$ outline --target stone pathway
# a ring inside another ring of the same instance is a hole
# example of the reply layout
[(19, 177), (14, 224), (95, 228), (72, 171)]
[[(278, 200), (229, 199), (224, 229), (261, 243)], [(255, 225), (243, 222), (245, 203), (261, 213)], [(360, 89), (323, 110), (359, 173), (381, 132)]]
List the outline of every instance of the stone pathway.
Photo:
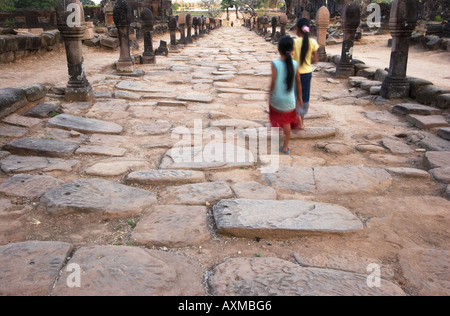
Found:
[[(323, 70), (333, 68), (335, 64), (321, 63), (314, 74), (311, 108), (306, 131), (293, 133), (291, 155), (287, 156), (265, 150), (252, 131), (267, 131), (267, 91), (271, 60), (277, 57), (275, 46), (243, 28), (223, 28), (166, 58), (158, 56), (156, 65), (138, 65), (147, 75), (137, 78), (125, 78), (109, 73), (98, 73), (89, 78), (98, 97), (91, 103), (68, 103), (49, 97), (3, 119), (0, 128), (2, 138), (0, 191), (0, 295), (383, 295), (450, 294), (448, 270), (449, 208), (448, 195), (450, 152), (447, 122), (439, 109), (403, 102), (387, 102), (378, 107), (369, 91), (380, 84), (365, 78), (332, 81)], [(66, 282), (71, 264), (81, 266), (81, 287), (69, 288)], [(366, 285), (371, 263), (381, 267), (381, 287), (370, 288)], [(275, 160), (280, 166), (268, 174), (266, 168)], [(268, 132), (268, 148), (274, 134)]]

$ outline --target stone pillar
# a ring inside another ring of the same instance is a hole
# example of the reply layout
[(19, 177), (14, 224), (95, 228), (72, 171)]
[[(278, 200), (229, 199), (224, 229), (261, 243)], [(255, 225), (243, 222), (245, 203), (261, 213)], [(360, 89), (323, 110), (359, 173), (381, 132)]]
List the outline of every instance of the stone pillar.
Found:
[(132, 11), (126, 0), (117, 0), (116, 4), (115, 4), (113, 13), (114, 15), (114, 21), (118, 30), (119, 41), (120, 45), (120, 55), (119, 59), (117, 63), (117, 73), (132, 73), (134, 70), (134, 64), (131, 58), (130, 51), (130, 41), (129, 39), (130, 27), (132, 16)]
[(141, 12), (141, 22), (142, 28), (144, 35), (144, 52), (141, 59), (143, 64), (155, 64), (156, 62), (155, 54), (153, 48), (153, 44), (152, 35), (154, 23), (153, 14), (147, 7)]
[(203, 37), (205, 33), (205, 23), (206, 21), (204, 17), (202, 15), (201, 20), (200, 33), (200, 37)]
[(205, 21), (206, 29), (206, 33), (209, 34), (210, 32), (210, 25), (211, 27), (210, 23), (210, 19), (208, 18), (206, 18)]
[(344, 7), (342, 14), (342, 26), (344, 34), (344, 39), (343, 43), (342, 48), (341, 60), (336, 70), (336, 74), (337, 78), (349, 78), (350, 76), (354, 76), (355, 72), (353, 61), (353, 50), (356, 32), (356, 31), (360, 24), (360, 17), (361, 19), (359, 3), (351, 2)]
[(105, 21), (105, 25), (106, 27), (110, 27), (114, 26), (113, 11), (113, 6), (110, 0), (107, 0), (107, 1), (104, 6)]
[(281, 24), (280, 36), (282, 37), (286, 35), (286, 26), (288, 22), (288, 19), (287, 15), (283, 13), (280, 17), (280, 26)]
[[(80, 102), (91, 101), (94, 97), (92, 88), (86, 77), (84, 69), (84, 60), (82, 54), (82, 41), (86, 28), (83, 8), (79, 0), (59, 0), (56, 7), (57, 15), (57, 26), (64, 40), (68, 67), (69, 80), (65, 92), (65, 99), (69, 102)], [(79, 7), (79, 11), (73, 11), (79, 15), (75, 17), (73, 21), (68, 16), (73, 14), (71, 10), (67, 12), (67, 7), (70, 3)], [(68, 25), (68, 22), (75, 22), (75, 25)]]
[(184, 13), (180, 13), (178, 17), (178, 23), (180, 27), (180, 38), (179, 43), (183, 45), (187, 44), (185, 33), (186, 17)]
[(199, 18), (197, 17), (193, 17), (194, 34), (194, 38), (197, 39), (199, 35), (198, 31), (199, 23)]
[(171, 47), (176, 47), (176, 34), (177, 24), (177, 20), (174, 16), (170, 16), (169, 19), (168, 26), (170, 34), (170, 43)]
[(276, 36), (278, 20), (277, 17), (273, 16), (271, 21), (272, 27), (272, 31), (271, 38), (272, 42), (275, 42), (275, 36)]
[(268, 32), (268, 28), (269, 20), (267, 16), (265, 16), (262, 18), (263, 30), (263, 34), (264, 38), (266, 36)]
[(395, 0), (391, 7), (390, 24), (390, 31), (393, 38), (389, 72), (382, 85), (381, 92), (381, 96), (386, 99), (395, 98), (409, 97), (410, 87), (406, 76), (410, 41), (411, 35), (417, 24), (418, 15), (419, 9), (417, 0)]
[(325, 45), (326, 47), (327, 35), (327, 30), (330, 23), (330, 13), (327, 7), (326, 6), (322, 6), (318, 11), (316, 16), (318, 33), (318, 37), (319, 51), (318, 50), (319, 56), (319, 61), (322, 62), (326, 62), (327, 60), (327, 55)]
[(187, 14), (189, 15), (186, 15), (186, 19), (187, 33), (187, 42), (189, 43), (193, 43), (191, 32), (192, 28), (192, 18), (191, 14)]

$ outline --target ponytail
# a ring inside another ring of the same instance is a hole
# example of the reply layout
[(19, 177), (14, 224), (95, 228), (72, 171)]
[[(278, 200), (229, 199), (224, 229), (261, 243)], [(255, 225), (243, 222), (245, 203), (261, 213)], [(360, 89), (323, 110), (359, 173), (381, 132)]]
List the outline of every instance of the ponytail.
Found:
[(291, 54), (294, 48), (294, 43), (293, 39), (289, 36), (284, 36), (286, 37), (281, 38), (279, 42), (278, 47), (280, 54), (284, 56), (285, 58), (287, 73), (286, 77), (286, 81), (287, 91), (290, 92), (292, 91), (294, 84), (294, 79), (295, 77), (293, 61)]
[(302, 66), (306, 59), (306, 57), (310, 47), (309, 38), (310, 28), (310, 24), (309, 20), (305, 18), (302, 18), (298, 20), (296, 25), (298, 29), (302, 32), (304, 36), (303, 38), (300, 57), (300, 66), (301, 64)]

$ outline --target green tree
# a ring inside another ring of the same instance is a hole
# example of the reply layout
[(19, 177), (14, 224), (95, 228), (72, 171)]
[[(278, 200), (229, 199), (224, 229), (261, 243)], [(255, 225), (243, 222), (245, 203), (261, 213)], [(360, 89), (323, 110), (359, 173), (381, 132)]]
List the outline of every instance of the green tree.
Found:
[(81, 4), (84, 6), (96, 6), (96, 3), (94, 1), (90, 0), (80, 0)]
[(0, 0), (0, 11), (14, 11), (15, 9), (14, 0)]
[(55, 8), (57, 3), (57, 0), (15, 0), (15, 7), (18, 8)]
[(236, 6), (236, 1), (234, 0), (222, 0), (221, 4), (221, 8), (227, 12), (227, 20), (229, 20), (229, 10), (231, 7), (232, 9), (235, 4)]

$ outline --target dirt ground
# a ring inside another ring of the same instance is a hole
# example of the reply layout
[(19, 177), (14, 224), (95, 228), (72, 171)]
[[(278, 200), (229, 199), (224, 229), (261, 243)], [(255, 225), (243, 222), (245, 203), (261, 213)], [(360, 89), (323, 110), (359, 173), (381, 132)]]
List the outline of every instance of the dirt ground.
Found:
[[(309, 196), (277, 189), (279, 199), (303, 199), (342, 205), (358, 216), (365, 226), (363, 231), (348, 235), (314, 235), (288, 240), (242, 239), (223, 236), (216, 234), (210, 209), (211, 239), (201, 246), (197, 246), (164, 250), (190, 257), (209, 270), (226, 259), (233, 257), (275, 257), (299, 263), (304, 258), (324, 256), (315, 263), (320, 266), (327, 266), (328, 260), (342, 266), (351, 261), (358, 265), (359, 258), (365, 258), (357, 269), (364, 270), (367, 260), (376, 260), (382, 263), (387, 272), (383, 277), (401, 286), (407, 294), (417, 294), (417, 289), (408, 286), (399, 267), (397, 255), (401, 249), (415, 247), (449, 249), (449, 232), (448, 201), (442, 197), (445, 186), (430, 179), (394, 177), (394, 183), (389, 189), (369, 194), (333, 194)], [(48, 215), (38, 207), (37, 201), (13, 198), (7, 215), (0, 213), (0, 219), (4, 216), (7, 220), (0, 224), (0, 231), (9, 231), (2, 241), (42, 240), (67, 241), (77, 246), (114, 244), (121, 245), (134, 245), (129, 236), (140, 217), (112, 219), (106, 219), (93, 214), (77, 214), (57, 217)], [(340, 91), (349, 87), (345, 79), (337, 84), (327, 82), (328, 76), (322, 72), (314, 75), (311, 107), (313, 111), (326, 113), (328, 117), (307, 121), (307, 126), (333, 126), (339, 130), (338, 136), (328, 142), (337, 142), (351, 147), (365, 143), (377, 143), (363, 138), (370, 135), (392, 136), (411, 131), (411, 127), (380, 124), (367, 120), (362, 112), (388, 110), (398, 99), (381, 106), (336, 105), (322, 100), (321, 95), (327, 92)], [(16, 87), (33, 84), (65, 85), (67, 81), (66, 57), (63, 49), (0, 67), (0, 87)], [(412, 47), (409, 60), (408, 75), (432, 80), (436, 85), (450, 89), (450, 74), (444, 65), (450, 65), (450, 54), (446, 52), (426, 52)], [(384, 168), (387, 164), (355, 151), (345, 154), (330, 154), (316, 148), (318, 140), (302, 141), (292, 141), (293, 157), (301, 161), (303, 157), (322, 158), (327, 166), (350, 165)], [(389, 36), (366, 37), (355, 49), (355, 57), (376, 68), (389, 67), (390, 49), (386, 46)], [(118, 51), (110, 52), (96, 48), (84, 48), (85, 67), (89, 81), (96, 83), (97, 77), (113, 73), (111, 65), (118, 59)], [(216, 97), (215, 102), (225, 105), (220, 111), (234, 118), (253, 120), (267, 120), (267, 114), (251, 107), (241, 106), (240, 96), (231, 95), (225, 98)], [(256, 167), (206, 172), (208, 181), (221, 180), (231, 183), (247, 181), (261, 181), (259, 172)], [(126, 146), (134, 157), (148, 158), (155, 167), (164, 151), (163, 149), (139, 150), (140, 138), (133, 138)], [(152, 119), (169, 119), (176, 125), (189, 125), (189, 121), (200, 115), (192, 111), (175, 111), (169, 114), (154, 113)], [(391, 163), (388, 167), (412, 167), (423, 169), (423, 153), (415, 153)], [(71, 173), (53, 172), (48, 175), (68, 181), (85, 177), (81, 168), (93, 161), (91, 157), (80, 156), (81, 166)], [(241, 86), (268, 87), (268, 77), (237, 76), (233, 82)], [(256, 49), (259, 53), (275, 58), (276, 47), (262, 42)], [(158, 57), (158, 65), (147, 68), (155, 71), (173, 65), (170, 59), (173, 55), (168, 58)], [(340, 54), (340, 45), (327, 47), (328, 54)], [(177, 73), (164, 78), (164, 83), (180, 79)], [(132, 124), (124, 119), (117, 122), (128, 128)], [(159, 43), (159, 39), (168, 40), (168, 36), (154, 38), (155, 48)], [(108, 179), (123, 182), (124, 176)], [(162, 190), (163, 187), (156, 188), (140, 186), (150, 190)], [(44, 133), (37, 129), (30, 132), (35, 135)], [(236, 63), (237, 68), (246, 68), (245, 64)], [(7, 175), (1, 174), (0, 181), (8, 179)], [(281, 163), (296, 164), (286, 159)], [(152, 83), (153, 78), (148, 76), (148, 83)], [(229, 47), (229, 43), (223, 43), (224, 48)], [(208, 60), (208, 56), (202, 56), (202, 60)], [(248, 32), (249, 37), (257, 36)], [(190, 56), (195, 55), (190, 48)]]

